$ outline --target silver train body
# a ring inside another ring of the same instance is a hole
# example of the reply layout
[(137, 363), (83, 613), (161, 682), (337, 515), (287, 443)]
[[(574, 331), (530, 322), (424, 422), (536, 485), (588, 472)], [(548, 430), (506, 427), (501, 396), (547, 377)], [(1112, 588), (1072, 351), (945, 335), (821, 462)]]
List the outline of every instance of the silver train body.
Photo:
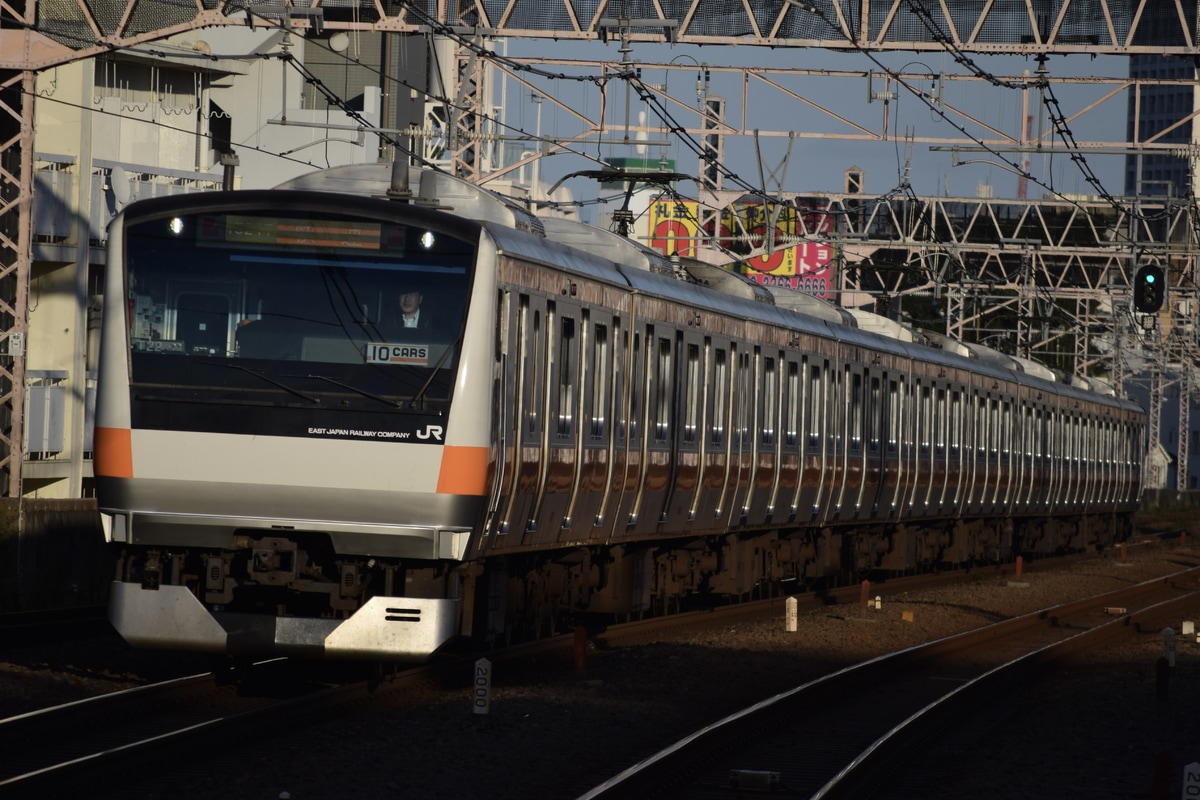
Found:
[[(97, 489), (107, 537), (120, 556), (109, 616), (133, 646), (231, 653), (420, 661), (458, 636), (492, 640), (537, 636), (593, 614), (618, 619), (671, 611), (699, 598), (740, 598), (861, 576), (1109, 544), (1124, 538), (1140, 492), (1145, 413), (1109, 392), (987, 350), (927, 339), (888, 322), (762, 288), (711, 266), (675, 263), (609, 232), (559, 220), (540, 220), (479, 189), (436, 173), (412, 173), (419, 190), (411, 203), (387, 198), (387, 167), (325, 170), (269, 192), (218, 192), (134, 203), (113, 221), (105, 297), (96, 438)], [(396, 328), (396, 296), (416, 286), (436, 327)]]

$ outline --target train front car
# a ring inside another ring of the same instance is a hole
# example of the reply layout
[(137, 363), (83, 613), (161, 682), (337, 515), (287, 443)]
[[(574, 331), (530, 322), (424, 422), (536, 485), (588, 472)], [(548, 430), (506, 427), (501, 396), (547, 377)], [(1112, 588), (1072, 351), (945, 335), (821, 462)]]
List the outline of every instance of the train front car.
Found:
[[(96, 429), (97, 490), (107, 536), (120, 555), (109, 615), (116, 629), (134, 646), (257, 656), (271, 654), (398, 660), (422, 660), (458, 632), (460, 611), (451, 563), (463, 558), (485, 501), (490, 384), (471, 388), (468, 376), (487, 376), (494, 325), (489, 318), (467, 324), (470, 299), (495, 295), (474, 285), (495, 277), (475, 268), (481, 225), (413, 205), (369, 198), (295, 191), (242, 191), (157, 199), (132, 205), (114, 221), (110, 237)], [(469, 346), (474, 324), (486, 329), (486, 346)]]

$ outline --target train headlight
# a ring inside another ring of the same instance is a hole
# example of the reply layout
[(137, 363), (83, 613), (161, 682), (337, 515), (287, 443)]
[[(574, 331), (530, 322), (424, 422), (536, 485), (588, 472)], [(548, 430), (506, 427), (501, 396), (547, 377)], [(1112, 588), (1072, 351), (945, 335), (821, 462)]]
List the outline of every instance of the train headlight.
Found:
[(170, 231), (177, 235), (183, 232), (184, 224), (182, 218), (178, 217), (171, 218), (169, 225)]
[(435, 240), (434, 234), (430, 231), (425, 231), (420, 238), (420, 242), (423, 248), (427, 250), (431, 249), (433, 247)]

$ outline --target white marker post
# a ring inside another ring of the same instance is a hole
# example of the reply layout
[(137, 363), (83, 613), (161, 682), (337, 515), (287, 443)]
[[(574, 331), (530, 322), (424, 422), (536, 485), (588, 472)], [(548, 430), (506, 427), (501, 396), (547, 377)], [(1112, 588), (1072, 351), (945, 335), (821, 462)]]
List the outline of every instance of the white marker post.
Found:
[(1181, 799), (1185, 800), (1200, 800), (1200, 762), (1193, 762), (1184, 767)]
[(490, 696), (492, 673), (491, 661), (486, 658), (481, 658), (475, 664), (473, 704), (473, 713), (477, 715), (488, 715), (490, 708)]
[(794, 597), (789, 597), (785, 602), (785, 617), (786, 631), (795, 633), (798, 629), (798, 600)]

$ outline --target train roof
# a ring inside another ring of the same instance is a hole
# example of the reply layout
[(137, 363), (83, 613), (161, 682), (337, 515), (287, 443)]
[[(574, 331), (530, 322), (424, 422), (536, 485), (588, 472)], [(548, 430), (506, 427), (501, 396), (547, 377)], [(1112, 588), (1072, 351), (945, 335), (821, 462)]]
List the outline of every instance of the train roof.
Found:
[(388, 163), (347, 165), (319, 170), (296, 177), (278, 185), (275, 189), (341, 193), (396, 200), (406, 199), (414, 203), (482, 222), (490, 222), (544, 236), (543, 220), (515, 202), (443, 172), (416, 168), (396, 169)]
[(382, 163), (327, 168), (283, 182), (276, 189), (342, 193), (407, 201), (482, 223), (501, 251), (560, 267), (601, 281), (620, 284), (632, 290), (687, 304), (699, 303), (721, 313), (835, 339), (920, 360), (950, 362), (959, 367), (1000, 379), (1038, 385), (1050, 393), (1095, 399), (1098, 394), (1123, 407), (1137, 408), (1131, 401), (1117, 399), (1112, 388), (1100, 381), (1061, 375), (1033, 361), (1004, 354), (981, 345), (960, 342), (932, 332), (919, 331), (866, 311), (844, 309), (798, 291), (765, 287), (724, 268), (689, 259), (673, 259), (624, 236), (576, 221), (558, 218), (541, 219), (516, 202), (447, 173), (418, 168), (398, 169)]

